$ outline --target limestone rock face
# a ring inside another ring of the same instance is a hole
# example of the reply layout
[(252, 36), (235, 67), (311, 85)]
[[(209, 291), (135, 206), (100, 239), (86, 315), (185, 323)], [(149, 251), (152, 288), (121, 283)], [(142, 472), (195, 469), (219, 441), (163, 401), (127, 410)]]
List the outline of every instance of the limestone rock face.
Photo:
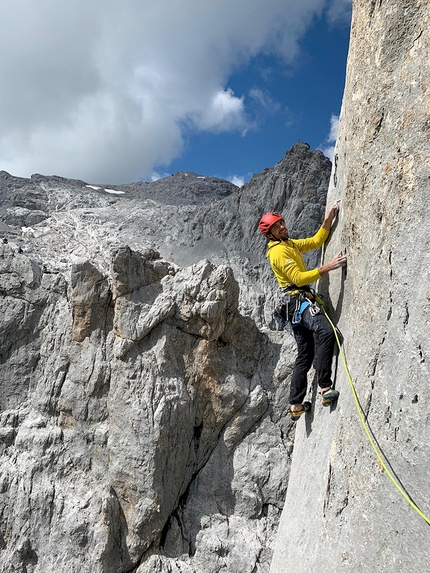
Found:
[(276, 287), (264, 259), (265, 241), (257, 230), (258, 218), (270, 208), (284, 212), (292, 235), (313, 235), (322, 220), (331, 162), (305, 144), (297, 144), (276, 167), (266, 170), (241, 189), (222, 181), (182, 172), (155, 183), (141, 183), (112, 187), (37, 175), (28, 180), (0, 173), (0, 229), (7, 242), (0, 243), (0, 572), (55, 573), (65, 570), (93, 573), (159, 572), (214, 573), (268, 573), (275, 534), (287, 487), (295, 431), (287, 414), (289, 377), (294, 359), (294, 341), (289, 335), (268, 329)]
[[(221, 544), (213, 549), (213, 571), (219, 571), (223, 562), (232, 563), (232, 570), (242, 570), (242, 562), (258, 561), (271, 536), (285, 489), (289, 463), (288, 449), (276, 421), (267, 416), (273, 386), (257, 370), (263, 365), (274, 367), (273, 359), (259, 359), (264, 346), (279, 347), (262, 335), (252, 322), (238, 314), (238, 286), (231, 269), (204, 261), (180, 271), (151, 250), (141, 254), (124, 247), (112, 252), (111, 275), (103, 276), (89, 261), (72, 267), (69, 286), (61, 274), (43, 273), (25, 254), (16, 254), (9, 245), (0, 245), (0, 263), (2, 328), (1, 347), (2, 412), (0, 417), (2, 545), (1, 571), (47, 571), (70, 570), (114, 572), (148, 568), (147, 561), (153, 551), (164, 553), (158, 559), (185, 562), (177, 567), (198, 571), (215, 539)], [(235, 535), (241, 538), (242, 551), (237, 553)]]
[[(328, 202), (341, 195), (343, 209), (327, 250), (327, 259), (343, 248), (348, 253), (348, 270), (342, 273), (330, 273), (321, 286), (327, 292), (331, 314), (338, 321), (344, 342), (344, 351), (359, 398), (370, 427), (388, 466), (426, 517), (430, 520), (430, 504), (428, 495), (430, 452), (429, 324), (430, 320), (429, 240), (430, 222), (429, 137), (430, 71), (430, 7), (428, 2), (388, 1), (383, 2), (355, 0), (346, 85)], [(429, 569), (429, 525), (408, 503), (383, 471), (361, 426), (346, 376), (339, 361), (336, 384), (341, 393), (337, 408), (325, 409), (317, 405), (307, 420), (298, 423), (290, 482), (271, 569), (272, 573), (284, 572), (293, 558), (295, 572), (363, 571), (418, 572)]]

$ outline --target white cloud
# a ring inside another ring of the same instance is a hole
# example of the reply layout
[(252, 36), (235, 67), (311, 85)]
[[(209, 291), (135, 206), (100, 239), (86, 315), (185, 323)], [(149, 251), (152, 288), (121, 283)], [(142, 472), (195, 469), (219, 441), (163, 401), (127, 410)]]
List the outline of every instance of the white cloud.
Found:
[[(342, 0), (214, 0), (123, 0), (76, 0), (68, 3), (49, 0), (15, 0), (0, 3), (0, 126), (0, 167), (16, 175), (27, 176), (35, 172), (75, 177), (98, 182), (124, 182), (151, 176), (155, 166), (166, 165), (182, 152), (184, 128), (220, 132), (230, 130), (247, 131), (247, 117), (243, 94), (234, 94), (228, 85), (228, 78), (258, 54), (277, 54), (290, 63), (298, 53), (298, 42), (315, 14), (330, 6), (335, 15), (346, 2)], [(265, 93), (261, 92), (260, 104), (264, 105)]]
[(271, 115), (276, 113), (281, 109), (281, 104), (272, 98), (272, 97), (268, 91), (257, 87), (253, 87), (249, 92), (249, 96), (260, 106), (265, 110), (265, 112)]
[(330, 121), (330, 131), (328, 136), (327, 136), (325, 144), (320, 148), (326, 156), (330, 158), (333, 162), (336, 141), (337, 137), (339, 122), (339, 116), (332, 114)]
[(339, 124), (339, 116), (332, 114), (331, 118), (330, 119), (330, 130), (328, 138), (328, 141), (331, 142), (335, 143), (337, 139), (338, 130)]
[(160, 173), (156, 171), (153, 171), (150, 176), (149, 178), (151, 182), (154, 182), (160, 179), (170, 176), (172, 174), (166, 172)]
[(245, 178), (240, 176), (235, 175), (230, 177), (227, 180), (229, 181), (238, 187), (242, 187), (245, 183)]
[(244, 113), (244, 106), (243, 97), (240, 98), (236, 97), (231, 89), (227, 89), (216, 92), (206, 108), (198, 112), (194, 118), (194, 122), (199, 129), (206, 130), (211, 130), (219, 132), (232, 130), (238, 128), (242, 129), (246, 127), (246, 119)]
[(352, 0), (332, 0), (329, 6), (328, 11), (328, 17), (332, 24), (342, 22), (346, 24), (350, 22), (351, 16), (352, 4)]

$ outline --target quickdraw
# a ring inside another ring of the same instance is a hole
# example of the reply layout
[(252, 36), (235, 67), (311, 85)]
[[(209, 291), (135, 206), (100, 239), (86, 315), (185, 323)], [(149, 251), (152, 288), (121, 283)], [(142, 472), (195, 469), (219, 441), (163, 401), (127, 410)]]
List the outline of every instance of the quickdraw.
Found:
[(293, 314), (291, 322), (292, 328), (295, 328), (301, 324), (302, 319), (302, 315), (304, 311), (311, 303), (309, 299), (305, 298), (305, 300), (301, 300), (301, 296), (297, 297), (297, 298), (295, 310)]

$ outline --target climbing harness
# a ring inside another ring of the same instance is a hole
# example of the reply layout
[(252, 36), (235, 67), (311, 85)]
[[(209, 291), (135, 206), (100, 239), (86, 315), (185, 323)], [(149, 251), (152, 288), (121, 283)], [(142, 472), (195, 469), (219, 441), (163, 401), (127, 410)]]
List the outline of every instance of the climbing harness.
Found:
[(382, 457), (383, 454), (380, 452), (372, 436), (361, 406), (359, 402), (357, 393), (350, 373), (347, 364), (345, 357), (339, 338), (337, 329), (326, 312), (323, 304), (320, 304), (322, 310), (333, 330), (345, 372), (347, 376), (353, 396), (356, 407), (359, 417), (369, 441), (374, 451), (381, 466), (395, 486), (413, 509), (430, 525), (430, 520), (418, 507), (412, 500), (403, 487), (389, 470)]
[[(283, 289), (283, 294), (278, 300), (273, 313), (273, 317), (283, 330), (289, 322), (292, 329), (297, 328), (301, 323), (304, 310), (308, 308), (311, 315), (314, 316), (321, 312), (322, 299), (317, 295), (313, 289), (307, 288), (305, 289), (296, 287), (295, 285), (292, 285)], [(290, 322), (288, 319), (288, 305), (292, 297), (295, 297), (295, 308)]]

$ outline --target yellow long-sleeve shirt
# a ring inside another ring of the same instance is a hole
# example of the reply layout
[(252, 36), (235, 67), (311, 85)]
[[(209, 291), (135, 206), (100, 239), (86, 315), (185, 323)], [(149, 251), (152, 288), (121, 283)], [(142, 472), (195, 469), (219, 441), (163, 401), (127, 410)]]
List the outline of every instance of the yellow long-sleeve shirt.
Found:
[(321, 278), (317, 268), (312, 270), (307, 270), (301, 253), (320, 248), (329, 236), (329, 232), (321, 227), (313, 237), (309, 238), (296, 240), (290, 239), (286, 241), (279, 241), (273, 240), (268, 243), (268, 250), (266, 256), (269, 259), (271, 266), (281, 288), (293, 285), (300, 287), (310, 284)]

